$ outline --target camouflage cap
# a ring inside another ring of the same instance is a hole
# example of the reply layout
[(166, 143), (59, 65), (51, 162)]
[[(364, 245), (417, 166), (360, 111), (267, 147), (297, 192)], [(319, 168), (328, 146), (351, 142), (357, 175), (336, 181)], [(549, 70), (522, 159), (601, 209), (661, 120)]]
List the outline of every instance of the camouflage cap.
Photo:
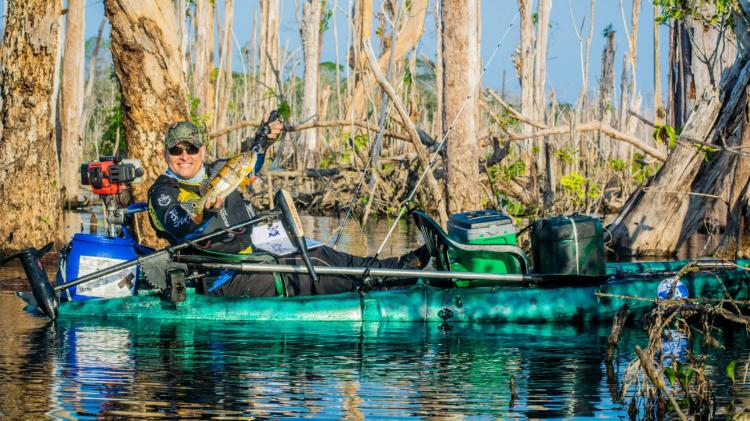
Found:
[(187, 121), (181, 121), (172, 124), (168, 127), (165, 138), (165, 146), (167, 149), (172, 147), (181, 142), (187, 142), (197, 147), (204, 145), (204, 138), (198, 127), (191, 122)]

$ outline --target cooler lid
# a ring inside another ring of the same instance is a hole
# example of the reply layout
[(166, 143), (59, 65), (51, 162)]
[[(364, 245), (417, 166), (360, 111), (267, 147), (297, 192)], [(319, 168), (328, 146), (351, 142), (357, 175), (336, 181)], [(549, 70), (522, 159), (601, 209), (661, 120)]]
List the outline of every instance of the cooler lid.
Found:
[(449, 222), (456, 226), (466, 229), (476, 229), (496, 225), (501, 225), (512, 224), (512, 220), (508, 215), (496, 210), (479, 210), (475, 211), (471, 211), (449, 215)]

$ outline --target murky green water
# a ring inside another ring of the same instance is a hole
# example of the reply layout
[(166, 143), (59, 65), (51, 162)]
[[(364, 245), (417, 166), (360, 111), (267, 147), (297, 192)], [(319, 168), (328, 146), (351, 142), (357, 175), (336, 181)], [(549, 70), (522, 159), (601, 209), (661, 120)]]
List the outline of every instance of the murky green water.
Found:
[[(65, 417), (246, 417), (342, 419), (401, 417), (556, 418), (576, 417), (627, 418), (625, 405), (620, 402), (622, 376), (635, 344), (645, 344), (643, 336), (637, 329), (625, 329), (619, 361), (609, 370), (603, 359), (609, 330), (607, 326), (533, 325), (452, 325), (448, 330), (436, 324), (269, 323), (60, 321), (53, 325), (22, 312), (20, 301), (10, 294), (0, 294), (0, 331), (0, 413), (13, 418)], [(710, 375), (721, 405), (733, 397), (737, 402), (750, 402), (748, 384), (741, 381), (730, 390), (730, 383), (721, 369), (732, 359), (739, 359), (738, 367), (745, 367), (748, 343), (743, 333), (736, 332), (723, 338), (731, 347), (718, 357)], [(509, 384), (512, 376), (517, 396), (512, 402)]]
[[(645, 346), (645, 337), (635, 326), (624, 330), (619, 359), (609, 368), (604, 361), (609, 326), (533, 325), (452, 325), (447, 328), (434, 324), (259, 323), (65, 321), (49, 324), (24, 312), (21, 301), (7, 292), (0, 297), (0, 416), (21, 419), (49, 417), (58, 418), (162, 417), (173, 418), (263, 418), (370, 419), (393, 418), (567, 418), (572, 417), (627, 418), (627, 399), (622, 403), (622, 379), (636, 344)], [(748, 342), (744, 331), (734, 331), (721, 337), (728, 349), (713, 354), (709, 374), (720, 408), (732, 399), (740, 405), (750, 406), (750, 389), (744, 376), (748, 358)], [(350, 225), (339, 248), (362, 255), (374, 252), (389, 226), (385, 223), (364, 233), (354, 224)], [(384, 253), (394, 256), (414, 246), (417, 237), (408, 223), (397, 230), (394, 245)], [(322, 240), (339, 224), (334, 220), (306, 218), (307, 230)], [(730, 360), (737, 360), (738, 383), (733, 386), (723, 371)], [(511, 398), (511, 378), (518, 396)]]

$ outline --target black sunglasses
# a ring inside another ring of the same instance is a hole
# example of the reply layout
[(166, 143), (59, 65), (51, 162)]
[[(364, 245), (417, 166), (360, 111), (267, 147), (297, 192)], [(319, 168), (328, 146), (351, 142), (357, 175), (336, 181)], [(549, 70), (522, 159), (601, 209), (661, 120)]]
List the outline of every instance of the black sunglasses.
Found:
[(178, 156), (182, 155), (183, 151), (185, 151), (190, 155), (195, 155), (200, 151), (200, 147), (196, 147), (195, 145), (189, 144), (184, 145), (176, 145), (168, 149), (168, 153), (173, 156)]

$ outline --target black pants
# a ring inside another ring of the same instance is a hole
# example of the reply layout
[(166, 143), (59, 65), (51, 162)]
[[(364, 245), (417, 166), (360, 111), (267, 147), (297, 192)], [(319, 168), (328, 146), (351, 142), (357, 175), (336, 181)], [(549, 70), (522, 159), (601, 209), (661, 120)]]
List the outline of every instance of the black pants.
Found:
[[(380, 260), (375, 260), (370, 263), (372, 259), (352, 255), (337, 251), (327, 246), (321, 246), (308, 252), (314, 266), (365, 267), (369, 265), (373, 268), (415, 269), (414, 261), (415, 257), (412, 252), (399, 257), (392, 257)], [(210, 295), (231, 297), (236, 296), (265, 297), (277, 296), (276, 284), (272, 273), (239, 273), (215, 290), (208, 292), (213, 282), (213, 278), (207, 279), (203, 289)], [(309, 275), (305, 274), (283, 274), (284, 283), (286, 291), (289, 296), (304, 295), (316, 295), (333, 294), (352, 291), (357, 287), (359, 280), (355, 277), (336, 275), (320, 275), (318, 283), (314, 285)], [(300, 265), (304, 267), (304, 262), (298, 254), (278, 258), (280, 264)], [(402, 280), (395, 283), (401, 285), (414, 283), (416, 280)]]

